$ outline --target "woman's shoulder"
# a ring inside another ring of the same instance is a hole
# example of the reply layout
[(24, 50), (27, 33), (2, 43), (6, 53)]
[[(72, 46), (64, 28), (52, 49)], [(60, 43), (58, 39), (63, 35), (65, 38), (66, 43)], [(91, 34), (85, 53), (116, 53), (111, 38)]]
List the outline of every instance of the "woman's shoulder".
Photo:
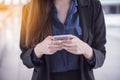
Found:
[(86, 6), (89, 5), (87, 6), (92, 5), (98, 5), (100, 2), (100, 0), (77, 0), (79, 5), (82, 6)]
[(100, 3), (100, 0), (88, 0), (91, 1), (92, 3), (96, 3), (94, 4)]

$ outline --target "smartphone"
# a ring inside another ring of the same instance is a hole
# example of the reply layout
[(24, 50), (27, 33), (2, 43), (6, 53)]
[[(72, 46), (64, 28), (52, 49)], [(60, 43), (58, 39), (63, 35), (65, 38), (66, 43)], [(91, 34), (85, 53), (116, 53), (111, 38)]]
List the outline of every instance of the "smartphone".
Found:
[(54, 37), (54, 40), (69, 40), (70, 39), (70, 35), (57, 35), (52, 37)]

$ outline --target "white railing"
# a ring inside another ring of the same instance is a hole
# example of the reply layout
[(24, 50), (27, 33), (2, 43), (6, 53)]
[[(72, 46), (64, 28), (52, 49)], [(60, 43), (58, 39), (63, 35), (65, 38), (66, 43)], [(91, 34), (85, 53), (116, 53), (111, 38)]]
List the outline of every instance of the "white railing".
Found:
[(100, 0), (103, 5), (113, 5), (120, 4), (120, 0)]
[(106, 27), (107, 25), (106, 29), (107, 27), (107, 35), (109, 35), (115, 37), (120, 38), (120, 14), (108, 14), (106, 15), (105, 16)]

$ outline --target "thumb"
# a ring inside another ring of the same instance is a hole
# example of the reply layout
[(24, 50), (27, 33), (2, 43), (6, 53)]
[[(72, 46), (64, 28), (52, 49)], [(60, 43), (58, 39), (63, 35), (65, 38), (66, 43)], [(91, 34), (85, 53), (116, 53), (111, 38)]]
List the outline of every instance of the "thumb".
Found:
[(47, 39), (53, 40), (53, 36), (48, 36)]
[(75, 36), (71, 34), (70, 36), (69, 34), (69, 38), (72, 39), (76, 37), (77, 36)]

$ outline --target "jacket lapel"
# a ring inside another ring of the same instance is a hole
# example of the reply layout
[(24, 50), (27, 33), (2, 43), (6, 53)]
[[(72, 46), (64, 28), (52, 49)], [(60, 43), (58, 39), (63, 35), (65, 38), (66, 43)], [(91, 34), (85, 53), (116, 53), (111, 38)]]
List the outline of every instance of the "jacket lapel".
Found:
[[(78, 0), (78, 11), (80, 18), (80, 23), (82, 30), (82, 34), (83, 32), (82, 36), (82, 40), (85, 42), (89, 43), (89, 41), (90, 35), (89, 37), (90, 33), (90, 32), (92, 24), (92, 18), (93, 20), (92, 15), (92, 11), (93, 13), (92, 9), (93, 10), (90, 4), (90, 0)], [(81, 80), (86, 80), (86, 78), (85, 73), (87, 76), (85, 68), (86, 66), (82, 65), (84, 64), (84, 57), (82, 56), (80, 56), (80, 69), (81, 73), (80, 77), (81, 75)]]
[(49, 63), (50, 59), (49, 55), (45, 55), (46, 67), (47, 71), (46, 69), (47, 73), (46, 71), (46, 80), (50, 80), (50, 61)]
[[(82, 40), (85, 42), (88, 42), (89, 32), (91, 24), (91, 20), (92, 22), (91, 18), (92, 20), (91, 16), (92, 18), (92, 13), (90, 12), (93, 12), (89, 10), (91, 10), (90, 7), (91, 9), (90, 5), (90, 1), (88, 0), (78, 0), (78, 11), (80, 18), (80, 24), (82, 28), (82, 34), (83, 32), (82, 36)], [(88, 14), (88, 12), (89, 12), (89, 13)]]

